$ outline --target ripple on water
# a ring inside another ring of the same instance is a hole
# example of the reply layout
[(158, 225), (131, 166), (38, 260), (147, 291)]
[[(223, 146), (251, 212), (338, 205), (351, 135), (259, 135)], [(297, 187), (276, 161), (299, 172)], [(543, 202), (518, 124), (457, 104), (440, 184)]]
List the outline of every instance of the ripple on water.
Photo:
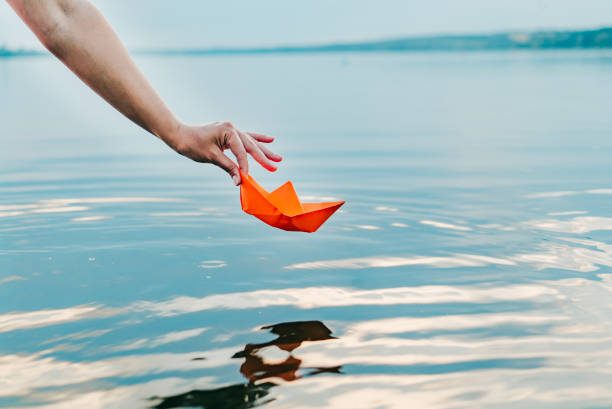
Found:
[[(272, 127), (287, 164), (273, 175), (251, 166), (256, 178), (272, 186), (289, 179), (298, 180), (312, 202), (346, 200), (347, 204), (314, 235), (294, 234), (273, 229), (240, 212), (239, 191), (219, 169), (187, 161), (144, 137), (90, 94), (51, 58), (0, 60), (4, 94), (12, 101), (0, 113), (3, 126), (0, 191), (0, 407), (86, 408), (90, 409), (206, 407), (234, 409), (239, 407), (360, 409), (449, 408), (570, 408), (611, 406), (612, 241), (610, 215), (610, 61), (605, 51), (562, 53), (431, 53), (306, 56), (147, 57), (141, 62), (178, 112), (192, 117), (233, 115), (256, 127)], [(193, 87), (177, 87), (176, 77)], [(60, 97), (67, 103), (48, 104)], [(227, 83), (241, 93), (228, 92)]]

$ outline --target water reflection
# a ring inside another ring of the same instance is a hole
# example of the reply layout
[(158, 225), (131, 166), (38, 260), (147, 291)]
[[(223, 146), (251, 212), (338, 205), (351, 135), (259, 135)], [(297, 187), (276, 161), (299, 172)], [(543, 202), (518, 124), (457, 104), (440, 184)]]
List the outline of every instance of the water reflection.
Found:
[[(269, 380), (274, 378), (286, 382), (291, 382), (305, 377), (309, 377), (324, 373), (340, 373), (341, 365), (309, 368), (302, 367), (302, 360), (294, 356), (294, 352), (305, 342), (321, 341), (337, 339), (331, 335), (332, 331), (319, 321), (296, 321), (261, 327), (268, 330), (279, 337), (269, 342), (254, 344), (246, 344), (243, 350), (235, 353), (231, 358), (244, 360), (239, 372), (247, 379), (248, 383), (207, 390), (193, 390), (182, 394), (165, 397), (154, 408), (158, 409), (188, 407), (240, 409), (259, 406), (274, 400), (274, 398), (267, 398), (270, 389), (279, 385)], [(270, 347), (288, 353), (284, 360), (275, 362), (268, 361), (263, 355)], [(309, 370), (303, 375), (297, 374), (300, 369)], [(193, 358), (198, 361), (204, 358)]]
[[(411, 406), (433, 409), (610, 408), (612, 376), (612, 225), (609, 202), (612, 116), (608, 115), (610, 52), (572, 57), (546, 53), (462, 56), (406, 55), (350, 56), (351, 65), (341, 65), (334, 56), (190, 58), (188, 65), (171, 58), (145, 60), (172, 73), (194, 63), (193, 83), (209, 87), (237, 81), (246, 98), (222, 100), (227, 89), (212, 90), (224, 103), (214, 105), (260, 120), (254, 127), (277, 123), (293, 173), (311, 195), (339, 195), (352, 203), (337, 224), (314, 236), (284, 235), (252, 222), (240, 212), (236, 191), (213, 168), (197, 166), (168, 154), (163, 145), (143, 153), (140, 138), (126, 138), (134, 129), (113, 126), (113, 116), (66, 129), (66, 121), (24, 121), (10, 106), (0, 111), (7, 140), (41, 140), (42, 145), (8, 143), (0, 169), (0, 407), (115, 409), (153, 407), (249, 408), (268, 402), (269, 408), (402, 409)], [(57, 118), (49, 104), (35, 105), (41, 90), (73, 96), (80, 113), (101, 112), (63, 81), (47, 81), (44, 87), (31, 86), (31, 80), (50, 76), (52, 60), (13, 61), (6, 95), (15, 96), (33, 117)], [(306, 315), (321, 318), (340, 339), (334, 340), (319, 324), (310, 325), (310, 340), (300, 340), (301, 326), (248, 335), (255, 322), (274, 323), (308, 319)], [(159, 76), (160, 85), (195, 116), (204, 106)], [(361, 79), (359, 93), (373, 98), (353, 98), (355, 80)], [(346, 119), (357, 115), (366, 121), (353, 128)], [(341, 363), (343, 376), (316, 373), (337, 370)], [(27, 128), (44, 122), (45, 133)], [(335, 198), (302, 198), (311, 201), (331, 201)], [(250, 67), (235, 76), (238, 66)]]
[(415, 256), (409, 257), (387, 256), (375, 256), (332, 260), (312, 261), (293, 264), (283, 267), (287, 270), (316, 269), (356, 269), (397, 267), (408, 266), (430, 266), (440, 268), (473, 267), (480, 267), (488, 265), (514, 265), (515, 263), (511, 260), (475, 254), (457, 254), (450, 256)]
[[(90, 210), (92, 205), (108, 205), (142, 203), (161, 203), (178, 202), (182, 199), (168, 198), (146, 197), (100, 197), (96, 198), (69, 198), (40, 200), (35, 203), (12, 205), (0, 205), (0, 218), (19, 216), (33, 214), (59, 213), (82, 212)], [(112, 216), (85, 216), (72, 219), (74, 221), (82, 221), (103, 220)], [(82, 206), (85, 204), (90, 206)]]
[[(240, 369), (241, 373), (251, 382), (277, 377), (289, 382), (302, 378), (296, 374), (302, 363), (300, 359), (293, 356), (293, 351), (299, 347), (306, 341), (319, 341), (335, 339), (328, 328), (321, 321), (303, 321), (283, 323), (265, 327), (261, 329), (270, 329), (271, 333), (278, 335), (276, 339), (267, 343), (255, 344), (247, 344), (243, 350), (235, 354), (232, 358), (244, 358), (245, 360)], [(283, 362), (268, 363), (260, 354), (270, 347), (274, 347), (280, 350), (290, 352)], [(325, 372), (339, 373), (340, 366), (314, 368), (306, 375), (313, 375)]]
[(553, 232), (580, 234), (601, 230), (612, 230), (612, 218), (606, 217), (581, 216), (568, 220), (549, 219), (531, 220), (523, 223), (524, 227)]
[(531, 193), (525, 197), (533, 199), (546, 198), (555, 198), (585, 194), (592, 195), (612, 195), (612, 189), (606, 188), (599, 188), (597, 189), (590, 189), (582, 191), (575, 191), (571, 190), (563, 191), (558, 191)]
[(462, 226), (454, 224), (436, 221), (430, 220), (421, 220), (420, 222), (421, 224), (439, 228), (442, 229), (446, 229), (462, 231), (470, 231), (473, 229), (467, 226)]
[(70, 308), (60, 309), (54, 309), (25, 312), (14, 312), (0, 315), (0, 333), (23, 329), (40, 327), (76, 321), (97, 316), (105, 315), (99, 311), (99, 306), (93, 305), (84, 305)]
[(193, 390), (183, 394), (166, 397), (157, 405), (152, 408), (156, 409), (179, 408), (185, 408), (222, 409), (244, 409), (262, 405), (274, 399), (264, 399), (269, 393), (269, 389), (278, 385), (268, 382), (257, 385), (251, 383), (245, 384), (238, 384), (216, 389), (206, 390)]

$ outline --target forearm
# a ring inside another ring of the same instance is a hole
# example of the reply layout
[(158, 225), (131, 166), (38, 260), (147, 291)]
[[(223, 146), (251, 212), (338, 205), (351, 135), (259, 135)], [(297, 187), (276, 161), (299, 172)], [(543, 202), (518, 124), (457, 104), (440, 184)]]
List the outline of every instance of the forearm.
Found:
[[(202, 126), (188, 126), (180, 123), (138, 69), (115, 33), (98, 10), (86, 0), (7, 0), (46, 47), (97, 93), (124, 115), (148, 131), (159, 137), (176, 151), (198, 162), (214, 163), (228, 172), (236, 185), (240, 183), (240, 169), (248, 174), (247, 153), (255, 158), (262, 166), (271, 171), (277, 170), (274, 162), (280, 162), (283, 158), (262, 145), (272, 142), (274, 138), (259, 134), (242, 132), (227, 122), (218, 122)], [(222, 152), (229, 148), (237, 158), (238, 165)]]
[(138, 125), (159, 137), (174, 148), (173, 136), (180, 124), (176, 118), (136, 66), (129, 54), (113, 30), (98, 10), (86, 0), (7, 0), (44, 45), (91, 88), (115, 108)]

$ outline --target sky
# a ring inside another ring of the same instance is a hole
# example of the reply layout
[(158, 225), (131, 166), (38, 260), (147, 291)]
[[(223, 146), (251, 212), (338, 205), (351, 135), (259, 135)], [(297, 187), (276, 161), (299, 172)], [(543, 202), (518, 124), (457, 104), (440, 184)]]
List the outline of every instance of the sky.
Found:
[[(93, 0), (130, 49), (228, 47), (318, 43), (446, 33), (479, 33), (544, 29), (576, 29), (612, 26), (612, 0), (376, 0), (316, 0), (302, 1), (280, 0), (227, 0), (220, 2), (196, 0)], [(0, 1), (0, 46), (32, 48), (39, 48), (37, 40), (22, 23), (5, 1)]]

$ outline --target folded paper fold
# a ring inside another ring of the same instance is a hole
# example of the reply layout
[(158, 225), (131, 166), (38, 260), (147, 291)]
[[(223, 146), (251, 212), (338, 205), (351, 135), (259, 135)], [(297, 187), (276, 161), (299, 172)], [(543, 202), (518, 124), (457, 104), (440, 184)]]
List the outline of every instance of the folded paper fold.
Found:
[(242, 183), (240, 189), (241, 204), (243, 211), (258, 218), (271, 226), (290, 231), (314, 232), (340, 207), (345, 203), (344, 201), (319, 203), (301, 203), (291, 182), (287, 182), (272, 192), (268, 192), (255, 181), (252, 177), (241, 172)]

